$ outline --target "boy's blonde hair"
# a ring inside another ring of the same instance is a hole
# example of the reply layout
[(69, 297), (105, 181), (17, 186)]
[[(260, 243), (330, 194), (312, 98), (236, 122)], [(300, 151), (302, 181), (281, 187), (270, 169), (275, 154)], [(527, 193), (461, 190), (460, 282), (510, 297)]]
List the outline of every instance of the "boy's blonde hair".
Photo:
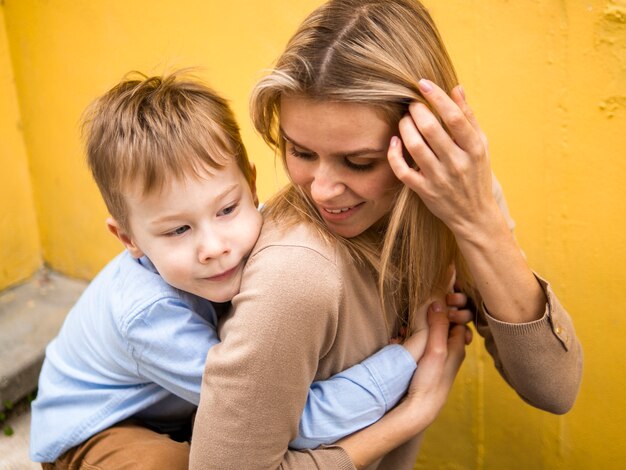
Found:
[(134, 72), (98, 99), (87, 109), (83, 121), (83, 134), (85, 138), (88, 164), (110, 213), (125, 230), (129, 232), (128, 213), (124, 195), (132, 188), (137, 188), (145, 195), (160, 189), (167, 180), (191, 174), (198, 175), (206, 168), (221, 168), (233, 157), (251, 187), (254, 178), (235, 118), (227, 102), (215, 92), (183, 70), (168, 75), (149, 77), (138, 72)]
[[(282, 95), (301, 96), (320, 101), (359, 103), (379, 108), (385, 115), (394, 129), (412, 101), (425, 102), (418, 88), (419, 79), (427, 78), (449, 92), (457, 83), (456, 74), (436, 27), (426, 8), (415, 0), (332, 0), (321, 6), (307, 17), (293, 36), (271, 72), (256, 85), (251, 98), (251, 113), (255, 127), (265, 140), (285, 157), (285, 145), (280, 133), (280, 103)], [(330, 233), (308, 196), (298, 187), (291, 184), (266, 205), (266, 216), (287, 225), (304, 220), (311, 222), (328, 238), (335, 238), (359, 260), (367, 262), (378, 274), (383, 310), (390, 303), (399, 320), (395, 328), (404, 326), (408, 335), (415, 324), (414, 317), (420, 305), (447, 285), (450, 264), (456, 263), (459, 278), (470, 295), (476, 295), (470, 284), (470, 278), (451, 231), (430, 212), (416, 194), (406, 186), (399, 190), (394, 208), (387, 218), (358, 237), (345, 239)]]

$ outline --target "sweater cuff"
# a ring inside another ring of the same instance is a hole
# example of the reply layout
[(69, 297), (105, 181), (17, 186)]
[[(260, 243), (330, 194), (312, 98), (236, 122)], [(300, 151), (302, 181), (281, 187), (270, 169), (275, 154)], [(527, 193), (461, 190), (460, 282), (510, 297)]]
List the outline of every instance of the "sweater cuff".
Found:
[(491, 316), (483, 302), (481, 307), (490, 329), (494, 332), (504, 335), (515, 335), (519, 336), (537, 333), (548, 327), (561, 343), (566, 350), (569, 350), (570, 340), (569, 335), (566, 328), (562, 326), (559, 320), (562, 315), (562, 308), (558, 302), (548, 282), (535, 273), (534, 274), (544, 293), (547, 300), (544, 312), (540, 319), (525, 323), (512, 323), (501, 321)]
[(321, 446), (320, 449), (323, 449), (327, 452), (332, 452), (333, 465), (332, 469), (343, 470), (357, 470), (353, 463), (351, 459), (345, 450), (341, 447), (337, 445), (330, 445), (328, 446)]

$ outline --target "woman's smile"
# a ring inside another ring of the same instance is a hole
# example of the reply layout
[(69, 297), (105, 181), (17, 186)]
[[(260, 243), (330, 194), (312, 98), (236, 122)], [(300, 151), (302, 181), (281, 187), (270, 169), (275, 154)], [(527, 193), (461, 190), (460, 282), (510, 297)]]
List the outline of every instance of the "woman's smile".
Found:
[(281, 100), (281, 129), (285, 144), (285, 157), (288, 171), (292, 181), (306, 192), (331, 232), (346, 238), (357, 237), (390, 212), (397, 190), (401, 186), (387, 162), (387, 151), (393, 130), (379, 110), (372, 106), (353, 103), (312, 100), (302, 96), (284, 96)]

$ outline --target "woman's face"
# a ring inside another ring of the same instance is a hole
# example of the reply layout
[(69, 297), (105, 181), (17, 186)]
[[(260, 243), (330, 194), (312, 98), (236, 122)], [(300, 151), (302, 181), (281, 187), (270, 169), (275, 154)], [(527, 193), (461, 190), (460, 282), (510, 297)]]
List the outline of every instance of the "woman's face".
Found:
[(302, 96), (286, 96), (281, 99), (280, 125), (285, 147), (287, 170), (294, 184), (300, 186), (311, 198), (330, 231), (346, 238), (354, 237), (362, 233), (390, 212), (396, 192), (401, 184), (393, 174), (386, 157), (389, 143), (394, 131), (376, 107), (346, 102), (316, 101)]

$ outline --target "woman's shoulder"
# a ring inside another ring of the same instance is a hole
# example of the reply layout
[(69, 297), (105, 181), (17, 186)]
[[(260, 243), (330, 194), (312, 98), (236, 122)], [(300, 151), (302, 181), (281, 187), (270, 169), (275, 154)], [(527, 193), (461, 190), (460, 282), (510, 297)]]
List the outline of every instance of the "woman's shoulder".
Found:
[(292, 262), (294, 253), (308, 253), (307, 257), (314, 253), (314, 258), (327, 261), (333, 264), (337, 263), (339, 251), (336, 242), (329, 238), (323, 236), (318, 229), (311, 224), (305, 222), (289, 225), (284, 225), (272, 220), (266, 220), (261, 231), (259, 238), (251, 254), (251, 258), (256, 257), (264, 251), (270, 250), (274, 256), (279, 256), (283, 253), (289, 256)]

